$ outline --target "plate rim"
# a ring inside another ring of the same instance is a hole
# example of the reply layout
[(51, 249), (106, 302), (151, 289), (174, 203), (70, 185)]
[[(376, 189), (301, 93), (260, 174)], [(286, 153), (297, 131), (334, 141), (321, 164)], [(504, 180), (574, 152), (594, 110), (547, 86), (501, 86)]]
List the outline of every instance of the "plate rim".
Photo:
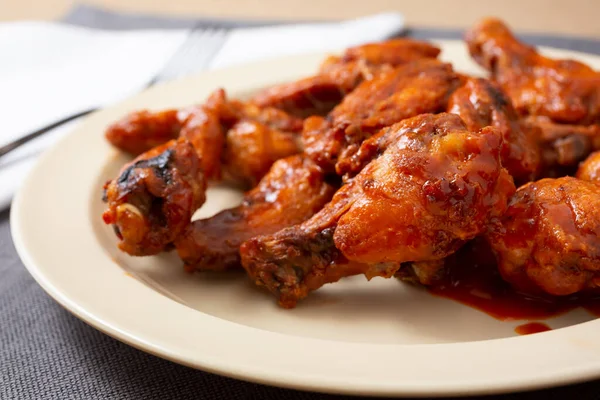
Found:
[[(29, 272), (45, 291), (67, 310), (88, 324), (114, 338), (141, 350), (187, 366), (238, 379), (289, 388), (341, 394), (384, 396), (394, 395), (431, 396), (474, 394), (490, 394), (518, 390), (528, 390), (577, 382), (600, 377), (600, 356), (590, 361), (572, 366), (568, 369), (560, 368), (554, 372), (521, 379), (496, 377), (496, 380), (484, 380), (476, 383), (464, 381), (437, 383), (423, 380), (412, 384), (404, 380), (393, 382), (378, 381), (374, 384), (350, 375), (322, 377), (308, 369), (301, 374), (261, 369), (249, 364), (247, 360), (238, 360), (237, 366), (232, 365), (233, 361), (187, 356), (175, 347), (167, 347), (147, 338), (153, 334), (140, 335), (123, 327), (121, 322), (110, 321), (94, 312), (61, 289), (56, 277), (48, 276), (48, 266), (41, 266), (40, 262), (28, 249), (32, 241), (27, 235), (31, 235), (31, 223), (26, 223), (32, 202), (25, 197), (39, 174), (45, 175), (42, 168), (61, 152), (61, 146), (73, 140), (81, 132), (106, 116), (139, 101), (150, 93), (164, 92), (190, 81), (207, 81), (243, 70), (261, 70), (276, 65), (285, 65), (323, 57), (324, 53), (313, 53), (308, 55), (292, 56), (260, 61), (201, 74), (192, 78), (186, 78), (157, 87), (92, 115), (77, 128), (63, 138), (39, 159), (15, 196), (10, 213), (11, 233), (16, 250)], [(405, 347), (418, 348), (430, 356), (451, 348), (473, 347), (484, 351), (487, 342), (499, 343), (502, 348), (507, 341), (523, 343), (519, 347), (535, 347), (535, 338), (544, 335), (547, 341), (564, 345), (565, 333), (584, 343), (583, 348), (587, 351), (591, 348), (600, 352), (600, 347), (588, 343), (593, 337), (585, 326), (600, 325), (600, 320), (577, 325), (538, 335), (476, 342), (424, 345), (370, 344), (341, 342), (292, 336), (253, 328), (222, 320), (220, 325), (254, 340), (266, 337), (276, 342), (290, 342), (317, 347), (329, 356), (349, 351), (371, 351), (383, 360), (389, 360), (381, 348), (396, 352), (400, 349), (412, 353)], [(600, 56), (559, 49), (540, 47), (544, 51), (587, 59), (591, 56), (600, 67)], [(136, 294), (151, 290), (140, 282), (125, 277), (126, 287), (135, 287)], [(450, 40), (440, 41), (432, 40), (446, 47), (465, 45), (460, 41)], [(186, 307), (169, 299), (165, 298), (157, 303), (172, 302), (175, 308)], [(209, 316), (201, 320), (220, 320), (216, 317)], [(305, 367), (311, 367), (310, 360), (305, 360)], [(179, 310), (176, 315), (190, 314)], [(207, 315), (194, 309), (194, 313)]]

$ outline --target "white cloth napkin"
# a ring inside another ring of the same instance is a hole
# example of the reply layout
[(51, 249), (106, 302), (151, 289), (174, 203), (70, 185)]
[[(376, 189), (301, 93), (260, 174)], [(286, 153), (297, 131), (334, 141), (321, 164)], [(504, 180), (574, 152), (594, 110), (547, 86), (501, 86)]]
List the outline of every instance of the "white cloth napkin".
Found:
[[(0, 107), (2, 118), (0, 132), (0, 146), (51, 122), (76, 112), (92, 107), (105, 106), (138, 92), (160, 69), (186, 38), (188, 30), (161, 30), (111, 31), (90, 29), (55, 23), (35, 22), (0, 23)], [(343, 22), (289, 25), (253, 28), (241, 28), (230, 31), (226, 41), (210, 62), (208, 69), (224, 67), (264, 58), (316, 51), (328, 51), (372, 41), (380, 40), (402, 31), (404, 24), (402, 14), (386, 13)], [(41, 152), (63, 135), (71, 131), (78, 121), (73, 121), (0, 158), (0, 211), (9, 205), (13, 195)]]

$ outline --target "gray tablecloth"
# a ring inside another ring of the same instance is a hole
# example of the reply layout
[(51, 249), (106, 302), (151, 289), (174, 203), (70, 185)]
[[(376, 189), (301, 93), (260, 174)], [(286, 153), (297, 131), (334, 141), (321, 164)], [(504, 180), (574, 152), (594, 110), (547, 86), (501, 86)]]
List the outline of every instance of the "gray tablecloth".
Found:
[[(338, 399), (342, 397), (281, 389), (229, 379), (178, 365), (147, 354), (116, 341), (83, 323), (61, 307), (42, 290), (24, 268), (15, 251), (9, 231), (9, 212), (0, 212), (0, 399), (234, 399), (299, 399), (313, 400)], [(200, 22), (210, 23), (215, 21), (191, 19), (166, 19), (148, 16), (116, 14), (89, 7), (78, 6), (64, 18), (67, 23), (110, 29), (155, 28), (174, 28), (189, 27)], [(600, 392), (600, 381), (534, 392), (492, 397), (490, 399), (597, 399)], [(600, 54), (600, 41), (533, 35), (523, 37), (532, 43), (566, 48)], [(461, 32), (449, 30), (419, 29), (415, 28), (408, 31), (411, 36), (421, 38), (459, 38)], [(251, 24), (226, 20), (225, 25), (235, 26)], [(271, 20), (251, 23), (256, 25), (277, 24)]]

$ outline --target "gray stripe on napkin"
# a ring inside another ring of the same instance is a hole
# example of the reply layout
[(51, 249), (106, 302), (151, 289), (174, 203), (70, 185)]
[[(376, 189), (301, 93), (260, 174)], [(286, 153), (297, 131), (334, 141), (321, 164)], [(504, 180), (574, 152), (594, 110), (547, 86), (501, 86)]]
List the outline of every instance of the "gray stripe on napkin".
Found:
[[(203, 26), (216, 25), (225, 28), (257, 27), (261, 26), (280, 25), (289, 22), (265, 20), (237, 20), (213, 18), (160, 17), (155, 15), (123, 13), (111, 11), (86, 5), (77, 5), (62, 18), (62, 22), (91, 28), (111, 30), (158, 29), (182, 29), (191, 28), (195, 26)], [(296, 23), (302, 21), (293, 21)]]

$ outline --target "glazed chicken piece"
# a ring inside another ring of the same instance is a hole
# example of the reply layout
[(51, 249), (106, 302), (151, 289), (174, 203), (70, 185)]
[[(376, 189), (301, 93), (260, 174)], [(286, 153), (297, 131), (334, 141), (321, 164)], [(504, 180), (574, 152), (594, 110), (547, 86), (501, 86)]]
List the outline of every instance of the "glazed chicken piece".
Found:
[(253, 97), (250, 101), (260, 107), (267, 106), (277, 108), (298, 117), (305, 118), (311, 115), (325, 115), (362, 81), (370, 79), (379, 68), (366, 66), (362, 60), (340, 64), (333, 64), (317, 75), (289, 83), (285, 83), (265, 89)]
[(464, 85), (452, 94), (449, 101), (448, 112), (456, 114), (460, 116), (470, 131), (477, 131), (486, 126), (494, 126), (503, 134), (502, 161), (503, 165), (513, 177), (516, 182), (523, 183), (530, 181), (537, 175), (540, 164), (540, 157), (538, 144), (535, 137), (522, 130), (518, 116), (510, 101), (498, 86), (488, 80), (479, 78), (469, 78)]
[(240, 183), (246, 187), (254, 187), (269, 170), (275, 161), (298, 153), (302, 150), (298, 135), (273, 129), (257, 121), (247, 119), (243, 119), (233, 125), (227, 133), (224, 152), (222, 160), (224, 171), (228, 180)]
[(260, 286), (264, 286), (278, 297), (282, 307), (292, 307), (310, 292), (329, 282), (334, 282), (345, 276), (364, 273), (368, 279), (377, 276), (391, 277), (403, 266), (418, 265), (429, 270), (443, 266), (443, 258), (455, 251), (468, 240), (483, 232), (490, 218), (497, 217), (505, 211), (508, 198), (514, 193), (514, 185), (510, 176), (501, 164), (502, 135), (496, 128), (487, 127), (475, 133), (468, 132), (459, 116), (443, 113), (437, 115), (425, 114), (398, 123), (365, 142), (364, 146), (374, 148), (378, 142), (382, 147), (373, 153), (373, 160), (364, 167), (359, 174), (336, 193), (330, 203), (306, 222), (270, 235), (254, 237), (241, 245), (242, 264), (251, 278)]
[(202, 166), (207, 180), (221, 180), (223, 168), (228, 179), (249, 187), (253, 186), (266, 173), (273, 162), (301, 151), (300, 144), (293, 133), (301, 132), (304, 121), (275, 108), (260, 108), (253, 104), (227, 99), (224, 91), (220, 89), (212, 93), (204, 104), (183, 109), (152, 112), (145, 110), (132, 113), (108, 128), (105, 136), (113, 145), (133, 155), (138, 155), (177, 137), (184, 137), (192, 143), (202, 161)]
[[(155, 116), (170, 116), (171, 130), (178, 130), (179, 140), (148, 150), (121, 171), (118, 177), (105, 185), (105, 200), (109, 205), (104, 214), (104, 221), (114, 227), (122, 250), (132, 255), (151, 255), (170, 248), (173, 241), (190, 222), (193, 214), (204, 202), (206, 180), (221, 180), (223, 171), (228, 179), (247, 186), (256, 184), (276, 160), (300, 152), (297, 135), (279, 130), (281, 128), (299, 131), (303, 122), (276, 109), (260, 109), (254, 105), (227, 100), (223, 90), (217, 90), (209, 98), (205, 104), (178, 111), (169, 111), (153, 114)], [(131, 119), (130, 132), (138, 133), (111, 137), (128, 138), (125, 142), (139, 150), (141, 147), (145, 123), (151, 125), (150, 120)], [(165, 117), (158, 118), (164, 122), (161, 129), (168, 124)], [(190, 155), (190, 148), (196, 153)]]
[[(449, 94), (458, 85), (459, 79), (452, 69), (451, 65), (442, 63), (436, 60), (420, 60), (383, 72), (373, 79), (362, 83), (349, 95), (325, 118), (314, 116), (305, 120), (303, 135), (303, 140), (305, 153), (327, 172), (333, 172), (338, 161), (352, 156), (358, 149), (363, 141), (371, 136), (381, 128), (423, 113), (433, 113), (443, 111), (446, 107)], [(344, 173), (337, 167), (337, 174)]]
[(600, 151), (590, 154), (580, 165), (577, 171), (576, 177), (579, 179), (589, 181), (596, 183), (600, 183)]
[(547, 117), (534, 116), (530, 116), (521, 120), (521, 125), (524, 131), (528, 132), (530, 137), (535, 137), (541, 150), (541, 161), (546, 173), (544, 176), (553, 177), (552, 174), (560, 176), (569, 174), (571, 169), (576, 167), (583, 160), (594, 150), (600, 149), (600, 125), (588, 125), (590, 126), (567, 124), (559, 124), (555, 123)]
[(548, 294), (558, 296), (570, 295), (575, 293), (596, 291), (600, 282), (600, 186), (593, 183), (570, 177), (563, 177), (556, 179), (544, 179), (521, 186), (511, 200), (508, 209), (502, 218), (492, 225), (486, 237), (495, 254), (502, 277), (519, 291), (536, 295)]
[(219, 114), (213, 109), (206, 106), (200, 106), (191, 110), (185, 119), (179, 136), (188, 140), (194, 148), (200, 160), (205, 179), (210, 180), (221, 180), (221, 159), (225, 141), (225, 132)]
[(428, 43), (409, 39), (393, 39), (384, 42), (368, 44), (350, 48), (340, 57), (332, 56), (326, 59), (322, 65), (317, 75), (299, 80), (291, 83), (286, 83), (266, 89), (255, 96), (251, 101), (262, 107), (268, 106), (279, 108), (293, 115), (304, 117), (312, 115), (325, 115), (361, 82), (370, 79), (382, 69), (388, 66), (397, 66), (412, 61), (425, 58), (436, 58), (440, 52), (438, 48)]
[[(348, 48), (338, 60), (342, 63), (346, 62), (363, 60), (370, 65), (377, 65), (388, 64), (392, 66), (398, 66), (413, 61), (425, 58), (437, 58), (440, 53), (440, 49), (429, 43), (412, 39), (404, 38), (397, 38), (379, 42), (366, 44)], [(325, 65), (330, 64), (334, 61), (330, 59)]]
[(114, 146), (122, 150), (135, 156), (178, 137), (183, 124), (177, 110), (168, 110), (157, 112), (153, 112), (146, 110), (141, 110), (130, 114), (108, 127), (105, 134), (107, 140)]
[(465, 37), (471, 54), (478, 63), (490, 71), (493, 79), (498, 82), (511, 99), (514, 106), (521, 115), (547, 116), (557, 123), (579, 124), (587, 125), (600, 122), (600, 74), (584, 64), (571, 60), (555, 60), (540, 55), (535, 48), (518, 41), (510, 31), (500, 20), (489, 18), (482, 21), (468, 32)]
[(303, 119), (291, 115), (279, 109), (272, 107), (260, 107), (254, 104), (247, 102), (243, 102), (232, 100), (230, 103), (234, 109), (236, 121), (244, 119), (258, 122), (266, 126), (271, 129), (285, 132), (296, 133), (301, 133), (303, 128)]
[(123, 251), (135, 256), (152, 255), (170, 248), (174, 240), (189, 223), (194, 212), (204, 203), (206, 184), (199, 159), (194, 148), (187, 140), (181, 138), (169, 142), (141, 155), (122, 168), (117, 179), (107, 182), (104, 187), (104, 201), (109, 204), (103, 215), (104, 223), (112, 225), (119, 240), (118, 247)]
[(271, 234), (281, 229), (301, 223), (317, 212), (330, 200), (335, 190), (334, 186), (326, 182), (322, 171), (308, 159), (299, 155), (276, 161), (269, 171), (255, 188), (245, 194), (242, 204), (237, 207), (223, 211), (210, 218), (196, 221), (189, 225), (176, 242), (176, 247), (180, 257), (188, 270), (222, 270), (240, 267), (239, 247), (241, 243), (257, 235)]
[(180, 136), (188, 123), (192, 125), (187, 130), (186, 135), (190, 135), (193, 129), (198, 134), (197, 128), (203, 120), (210, 120), (213, 125), (218, 125), (222, 119), (230, 119), (234, 122), (233, 108), (228, 105), (224, 90), (220, 89), (213, 92), (208, 98), (204, 104), (185, 108), (180, 110), (171, 109), (155, 112), (147, 110), (135, 111), (109, 126), (104, 135), (110, 144), (136, 157), (141, 154)]

